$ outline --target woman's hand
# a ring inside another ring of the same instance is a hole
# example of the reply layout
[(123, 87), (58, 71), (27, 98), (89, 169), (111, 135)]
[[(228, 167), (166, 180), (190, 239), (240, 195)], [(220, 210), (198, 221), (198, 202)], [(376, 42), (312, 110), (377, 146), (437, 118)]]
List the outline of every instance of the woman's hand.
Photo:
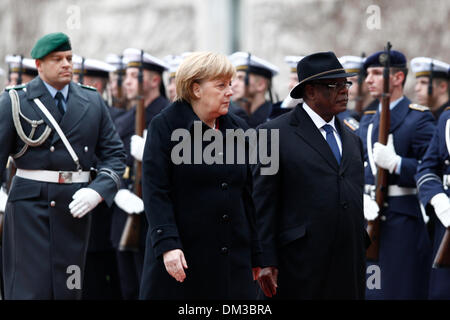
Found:
[(188, 268), (184, 255), (183, 251), (179, 249), (175, 249), (165, 252), (163, 255), (163, 259), (165, 267), (168, 273), (179, 282), (183, 282), (186, 277), (184, 270)]
[(275, 295), (277, 286), (278, 270), (276, 267), (265, 267), (260, 270), (260, 271), (257, 276), (259, 284), (263, 292), (267, 297), (271, 297)]

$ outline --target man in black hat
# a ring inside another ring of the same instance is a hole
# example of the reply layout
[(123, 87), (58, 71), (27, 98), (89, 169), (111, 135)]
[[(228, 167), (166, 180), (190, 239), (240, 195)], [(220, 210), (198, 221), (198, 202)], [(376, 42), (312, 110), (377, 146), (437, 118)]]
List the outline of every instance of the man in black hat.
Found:
[(268, 142), (272, 156), (279, 150), (279, 171), (273, 175), (262, 175), (261, 170), (265, 165), (259, 164), (253, 168), (254, 182), (253, 195), (257, 212), (258, 228), (263, 250), (262, 258), (263, 266), (258, 276), (259, 283), (266, 296), (278, 299), (363, 299), (365, 290), (365, 251), (368, 237), (365, 231), (362, 200), (363, 190), (363, 152), (360, 139), (335, 116), (346, 109), (349, 84), (345, 79), (353, 75), (345, 71), (333, 52), (319, 52), (303, 58), (297, 65), (299, 84), (290, 92), (293, 99), (303, 98), (303, 104), (299, 104), (291, 111), (258, 127), (259, 129), (278, 130), (280, 140)]
[[(118, 189), (124, 166), (125, 154), (122, 143), (111, 120), (107, 107), (96, 90), (72, 83), (72, 53), (69, 38), (64, 33), (51, 33), (38, 40), (31, 53), (36, 62), (39, 75), (25, 86), (12, 87), (0, 97), (0, 140), (3, 146), (0, 150), (0, 177), (9, 155), (13, 156), (17, 171), (9, 192), (5, 215), (3, 244), (5, 299), (81, 299), (84, 272), (91, 217), (90, 212), (104, 200), (110, 207)], [(91, 179), (90, 170), (96, 160), (98, 170), (95, 178)]]
[[(408, 71), (406, 57), (400, 51), (390, 50), (389, 86), (390, 104), (390, 132), (386, 146), (378, 142), (381, 106), (379, 102), (375, 114), (364, 116), (361, 120), (358, 133), (363, 143), (365, 154), (365, 216), (367, 220), (375, 220), (379, 215), (380, 232), (379, 261), (368, 261), (368, 270), (380, 270), (380, 280), (367, 287), (366, 299), (426, 299), (431, 255), (431, 244), (427, 232), (422, 211), (417, 196), (416, 182), (414, 178), (418, 164), (423, 157), (431, 139), (435, 128), (434, 119), (428, 108), (414, 104), (405, 96), (403, 91)], [(363, 66), (367, 73), (366, 82), (371, 96), (381, 102), (383, 91), (383, 64), (388, 56), (383, 50), (369, 56)], [(384, 207), (381, 213), (373, 199), (378, 168), (388, 170), (388, 189)], [(369, 278), (374, 274), (368, 272)]]

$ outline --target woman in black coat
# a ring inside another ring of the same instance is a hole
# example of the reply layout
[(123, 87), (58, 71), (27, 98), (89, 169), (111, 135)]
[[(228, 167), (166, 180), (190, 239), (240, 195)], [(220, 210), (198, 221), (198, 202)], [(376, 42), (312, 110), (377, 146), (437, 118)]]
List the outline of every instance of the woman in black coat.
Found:
[[(252, 267), (256, 267), (259, 248), (255, 226), (255, 211), (251, 196), (252, 179), (248, 161), (243, 164), (236, 164), (237, 143), (232, 145), (235, 151), (233, 161), (227, 158), (228, 147), (225, 143), (227, 129), (245, 128), (245, 123), (236, 116), (227, 113), (231, 95), (231, 80), (235, 74), (235, 69), (224, 55), (204, 52), (191, 54), (181, 64), (176, 76), (177, 100), (155, 117), (149, 126), (143, 160), (143, 198), (149, 226), (140, 295), (140, 299), (256, 299), (257, 286), (252, 277)], [(212, 150), (211, 142), (223, 144), (223, 149)], [(215, 136), (208, 141), (202, 141), (202, 134)]]

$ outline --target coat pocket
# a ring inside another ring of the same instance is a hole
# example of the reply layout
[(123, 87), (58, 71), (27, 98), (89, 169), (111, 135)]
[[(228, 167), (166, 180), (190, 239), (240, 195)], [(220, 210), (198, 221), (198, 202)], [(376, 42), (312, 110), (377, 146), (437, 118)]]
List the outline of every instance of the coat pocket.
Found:
[(305, 224), (297, 226), (285, 230), (280, 233), (278, 237), (278, 244), (280, 247), (285, 245), (295, 240), (302, 238), (306, 235), (306, 228)]
[(41, 187), (40, 183), (31, 182), (20, 180), (15, 180), (14, 184), (13, 184), (8, 196), (8, 201), (11, 202), (18, 201), (16, 200), (30, 199), (34, 198), (39, 197), (41, 191)]

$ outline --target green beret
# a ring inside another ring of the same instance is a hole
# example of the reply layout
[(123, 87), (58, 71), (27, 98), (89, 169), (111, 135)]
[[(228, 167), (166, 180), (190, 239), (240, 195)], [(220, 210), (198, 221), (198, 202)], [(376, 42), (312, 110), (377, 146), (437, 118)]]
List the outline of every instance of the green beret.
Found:
[(59, 51), (64, 51), (71, 50), (71, 46), (69, 37), (63, 33), (60, 32), (56, 33), (51, 33), (44, 36), (37, 41), (31, 52), (31, 57), (35, 59), (40, 59), (44, 57), (52, 52)]

